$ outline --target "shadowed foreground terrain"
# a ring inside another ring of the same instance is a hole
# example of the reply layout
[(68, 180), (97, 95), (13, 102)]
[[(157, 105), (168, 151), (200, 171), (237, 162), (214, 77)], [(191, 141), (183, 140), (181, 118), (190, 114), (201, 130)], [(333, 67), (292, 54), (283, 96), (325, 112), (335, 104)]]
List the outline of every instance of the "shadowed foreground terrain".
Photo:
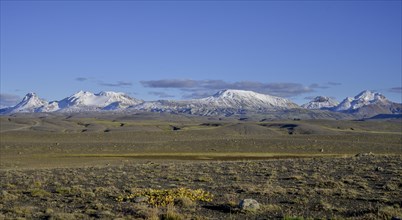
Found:
[[(36, 219), (88, 219), (92, 218), (113, 219), (268, 219), (317, 218), (388, 219), (402, 216), (402, 129), (400, 120), (345, 121), (325, 120), (303, 120), (271, 121), (262, 119), (232, 118), (209, 118), (173, 115), (146, 114), (129, 116), (107, 115), (90, 116), (80, 115), (65, 116), (59, 115), (22, 115), (1, 117), (0, 162), (0, 218), (13, 219), (19, 218)], [(168, 200), (165, 193), (178, 189), (200, 190), (214, 196), (212, 200), (200, 201), (190, 196), (173, 197), (171, 205), (154, 207), (151, 200), (129, 197), (145, 190), (157, 194), (156, 199)], [(239, 210), (238, 201), (252, 197), (260, 203), (260, 209), (253, 211)]]

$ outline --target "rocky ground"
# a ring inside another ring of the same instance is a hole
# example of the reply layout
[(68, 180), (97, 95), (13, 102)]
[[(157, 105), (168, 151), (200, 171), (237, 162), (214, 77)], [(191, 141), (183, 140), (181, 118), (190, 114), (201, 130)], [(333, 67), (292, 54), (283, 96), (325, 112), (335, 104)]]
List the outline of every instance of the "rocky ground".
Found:
[[(282, 159), (242, 161), (214, 161), (138, 160), (123, 158), (118, 165), (91, 166), (75, 168), (29, 169), (0, 169), (0, 219), (91, 219), (95, 218), (110, 219), (279, 219), (301, 219), (305, 218), (334, 219), (388, 219), (402, 217), (402, 156), (380, 156), (367, 154), (352, 157), (324, 158)], [(155, 207), (146, 199), (127, 199), (130, 195), (140, 191), (152, 190), (157, 193), (174, 191), (181, 188), (192, 190), (200, 189), (204, 192), (213, 195), (212, 201), (201, 201), (183, 196), (174, 197), (170, 205)], [(255, 199), (258, 203), (257, 207), (242, 209), (238, 204), (244, 199)]]

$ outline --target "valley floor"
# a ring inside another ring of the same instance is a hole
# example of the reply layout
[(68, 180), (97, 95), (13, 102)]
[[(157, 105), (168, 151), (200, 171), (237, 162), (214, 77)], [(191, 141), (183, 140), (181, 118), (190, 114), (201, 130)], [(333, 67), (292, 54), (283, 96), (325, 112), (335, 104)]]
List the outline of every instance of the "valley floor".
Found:
[[(249, 120), (226, 118), (222, 119), (171, 115), (162, 117), (153, 115), (109, 116), (95, 117), (50, 115), (40, 116), (0, 116), (0, 219), (149, 219), (301, 219), (305, 218), (324, 219), (389, 219), (402, 216), (402, 129), (400, 121), (383, 121), (289, 120), (285, 121)], [(241, 210), (238, 205), (241, 199), (253, 198), (260, 203), (260, 209), (252, 211)], [(171, 202), (168, 206), (154, 206), (158, 200)], [(184, 191), (191, 194), (176, 194)]]

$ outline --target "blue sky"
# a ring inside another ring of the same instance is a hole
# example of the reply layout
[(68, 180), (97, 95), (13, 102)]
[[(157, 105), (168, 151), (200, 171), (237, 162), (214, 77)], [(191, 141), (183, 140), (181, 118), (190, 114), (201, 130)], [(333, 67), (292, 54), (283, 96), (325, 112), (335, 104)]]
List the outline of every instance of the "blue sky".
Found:
[(309, 101), (305, 98), (320, 95), (335, 97), (340, 101), (348, 96), (353, 96), (365, 89), (378, 91), (393, 101), (401, 102), (401, 1), (196, 1), (1, 1), (1, 98), (3, 103), (12, 103), (31, 91), (48, 100), (59, 100), (81, 90), (96, 92), (109, 90), (125, 92), (132, 96), (146, 100), (192, 98), (205, 96), (225, 88), (245, 89), (289, 98), (300, 104)]

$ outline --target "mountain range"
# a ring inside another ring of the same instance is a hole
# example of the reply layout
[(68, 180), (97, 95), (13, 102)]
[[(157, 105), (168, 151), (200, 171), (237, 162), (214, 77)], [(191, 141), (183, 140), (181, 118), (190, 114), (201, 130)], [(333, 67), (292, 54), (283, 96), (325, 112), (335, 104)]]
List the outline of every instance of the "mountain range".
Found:
[[(362, 118), (367, 117), (371, 117), (380, 114), (402, 114), (402, 104), (389, 101), (386, 97), (379, 93), (366, 90), (353, 97), (348, 97), (339, 103), (330, 97), (318, 96), (309, 102), (300, 106), (287, 99), (270, 95), (257, 93), (252, 91), (236, 90), (228, 90), (220, 91), (213, 95), (205, 98), (186, 100), (169, 100), (145, 101), (131, 97), (123, 93), (108, 91), (95, 94), (90, 92), (80, 91), (59, 101), (48, 102), (40, 98), (34, 93), (29, 93), (16, 105), (11, 107), (0, 109), (0, 114), (26, 113), (41, 112), (59, 112), (63, 113), (84, 112), (121, 111), (123, 112), (138, 111), (184, 113), (198, 115), (226, 115), (256, 113), (262, 114), (275, 112), (279, 114), (294, 112), (306, 114), (306, 111), (313, 118), (319, 118), (316, 114), (323, 114), (324, 111), (351, 115)], [(335, 118), (342, 118), (338, 114)]]

